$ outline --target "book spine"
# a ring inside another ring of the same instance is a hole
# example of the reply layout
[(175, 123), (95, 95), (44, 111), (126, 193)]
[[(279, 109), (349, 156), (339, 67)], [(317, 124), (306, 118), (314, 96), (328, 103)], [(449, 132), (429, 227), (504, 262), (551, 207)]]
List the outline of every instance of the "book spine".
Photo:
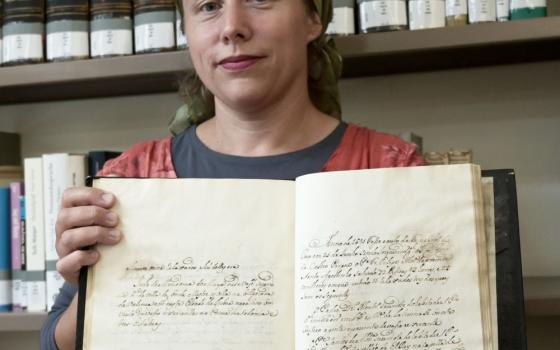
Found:
[(92, 151), (88, 153), (88, 176), (96, 176), (97, 172), (102, 169), (106, 161), (110, 159), (118, 157), (121, 153), (120, 152), (104, 151)]
[(43, 61), (43, 44), (44, 22), (44, 5), (42, 0), (27, 0), (25, 1), (4, 1), (4, 8), (3, 31), (3, 65), (11, 65), (25, 63), (35, 63)]
[(64, 281), (56, 269), (56, 264), (58, 257), (56, 250), (56, 237), (55, 226), (61, 202), (63, 192), (68, 188), (74, 186), (83, 186), (85, 181), (85, 156), (81, 155), (57, 154), (48, 154), (43, 156), (43, 167), (45, 214), (45, 245), (46, 267), (47, 309), (50, 310), (55, 300)]
[(0, 312), (12, 311), (12, 286), (11, 263), (11, 242), (10, 197), (10, 188), (4, 187), (0, 189)]
[(28, 311), (45, 311), (46, 307), (45, 256), (44, 206), (43, 203), (43, 183), (42, 158), (26, 158), (24, 161), (24, 173), (26, 188), (25, 210), (26, 220), (26, 272), (28, 284)]
[(21, 218), (19, 198), (23, 193), (23, 182), (12, 182), (10, 185), (10, 197), (11, 229), (11, 249), (12, 271), (12, 295), (13, 311), (23, 311), (22, 294), (22, 289), (21, 287), (23, 278), (22, 273), (21, 248), (22, 241), (21, 238)]
[(21, 303), (23, 311), (28, 309), (28, 279), (26, 259), (26, 251), (27, 247), (26, 240), (26, 228), (25, 224), (26, 220), (25, 201), (25, 195), (22, 193), (19, 198), (20, 218), (20, 222), (21, 254), (21, 286)]
[(66, 180), (64, 175), (68, 167), (68, 154), (47, 154), (43, 156), (43, 168), (44, 210), (45, 251), (46, 267), (47, 310), (50, 310), (55, 300), (63, 280), (56, 270), (56, 264), (58, 257), (55, 244), (56, 238), (55, 225), (63, 191), (66, 186)]
[(47, 0), (46, 7), (47, 60), (52, 61), (89, 58), (89, 24), (88, 15), (89, 11), (88, 4), (88, 0)]

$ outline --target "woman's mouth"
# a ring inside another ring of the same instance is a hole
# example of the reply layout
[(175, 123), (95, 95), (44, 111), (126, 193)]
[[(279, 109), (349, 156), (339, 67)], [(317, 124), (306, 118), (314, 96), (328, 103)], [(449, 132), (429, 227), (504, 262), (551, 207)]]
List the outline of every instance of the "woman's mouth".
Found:
[(264, 57), (257, 56), (240, 55), (238, 56), (231, 56), (224, 59), (219, 62), (219, 65), (225, 69), (231, 71), (238, 71), (246, 69), (253, 65), (258, 61)]

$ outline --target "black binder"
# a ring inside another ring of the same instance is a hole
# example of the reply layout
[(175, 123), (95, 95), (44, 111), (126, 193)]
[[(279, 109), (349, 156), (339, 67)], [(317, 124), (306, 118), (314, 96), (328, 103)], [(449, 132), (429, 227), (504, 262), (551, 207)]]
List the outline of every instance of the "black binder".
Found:
[(500, 170), (482, 170), (482, 177), (493, 177), (494, 186), (496, 266), (497, 303), (498, 313), (498, 328), (499, 350), (527, 350), (527, 343), (524, 310), (524, 302), (518, 214), (515, 174), (513, 169), (502, 169)]

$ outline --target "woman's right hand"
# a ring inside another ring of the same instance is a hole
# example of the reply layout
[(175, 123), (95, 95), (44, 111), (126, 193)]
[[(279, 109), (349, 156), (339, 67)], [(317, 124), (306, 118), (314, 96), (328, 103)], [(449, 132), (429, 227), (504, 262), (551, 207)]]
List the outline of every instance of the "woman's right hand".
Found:
[(99, 252), (94, 249), (83, 249), (96, 244), (114, 245), (120, 241), (121, 233), (115, 228), (118, 223), (118, 216), (113, 212), (109, 210), (117, 200), (113, 194), (92, 187), (74, 187), (68, 189), (63, 193), (61, 206), (56, 223), (56, 247), (59, 259), (57, 263), (57, 270), (67, 282), (77, 285), (81, 267), (95, 264), (99, 259)]

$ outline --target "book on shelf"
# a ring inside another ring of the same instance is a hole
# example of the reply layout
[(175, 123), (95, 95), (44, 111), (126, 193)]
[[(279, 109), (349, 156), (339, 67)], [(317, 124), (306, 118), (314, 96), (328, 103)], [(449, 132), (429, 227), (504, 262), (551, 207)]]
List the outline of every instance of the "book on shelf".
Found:
[(12, 295), (13, 311), (23, 311), (26, 307), (27, 301), (25, 297), (26, 294), (24, 289), (25, 273), (25, 262), (21, 259), (24, 255), (22, 238), (21, 233), (21, 224), (20, 197), (25, 194), (23, 182), (14, 182), (10, 184), (10, 201), (11, 205), (10, 209), (11, 221), (11, 249), (12, 271)]
[(55, 226), (60, 206), (63, 193), (67, 188), (75, 186), (83, 186), (85, 183), (86, 163), (86, 159), (85, 155), (62, 153), (44, 154), (42, 158), (44, 217), (45, 248), (46, 270), (47, 310), (50, 310), (64, 281), (56, 269), (56, 263), (58, 259), (55, 243), (56, 239)]
[(28, 303), (28, 311), (46, 311), (46, 305), (45, 258), (45, 238), (43, 192), (43, 180), (42, 157), (24, 158), (24, 175), (26, 190), (25, 210), (26, 214), (26, 264)]
[(104, 151), (98, 150), (100, 151), (90, 151), (87, 156), (88, 162), (88, 170), (87, 172), (88, 176), (95, 176), (103, 167), (106, 161), (118, 157), (122, 152), (110, 151)]
[(484, 202), (483, 191), (488, 195), (488, 181), (482, 182), (479, 166), (470, 164), (458, 165), (345, 171), (305, 175), (293, 181), (230, 179), (159, 179), (95, 178), (92, 185), (115, 194), (118, 200), (113, 210), (120, 216), (119, 228), (124, 234), (118, 245), (97, 247), (102, 257), (98, 263), (82, 271), (79, 290), (77, 347), (85, 349), (126, 347), (140, 349), (158, 347), (181, 349), (188, 345), (200, 349), (228, 348), (233, 349), (261, 348), (276, 349), (369, 348), (493, 349), (497, 335), (495, 327), (495, 295), (490, 278), (495, 273), (487, 245), (492, 232), (485, 229), (485, 218), (491, 215), (488, 201)]
[(12, 310), (12, 276), (11, 245), (11, 214), (10, 187), (0, 187), (0, 312), (7, 312)]

